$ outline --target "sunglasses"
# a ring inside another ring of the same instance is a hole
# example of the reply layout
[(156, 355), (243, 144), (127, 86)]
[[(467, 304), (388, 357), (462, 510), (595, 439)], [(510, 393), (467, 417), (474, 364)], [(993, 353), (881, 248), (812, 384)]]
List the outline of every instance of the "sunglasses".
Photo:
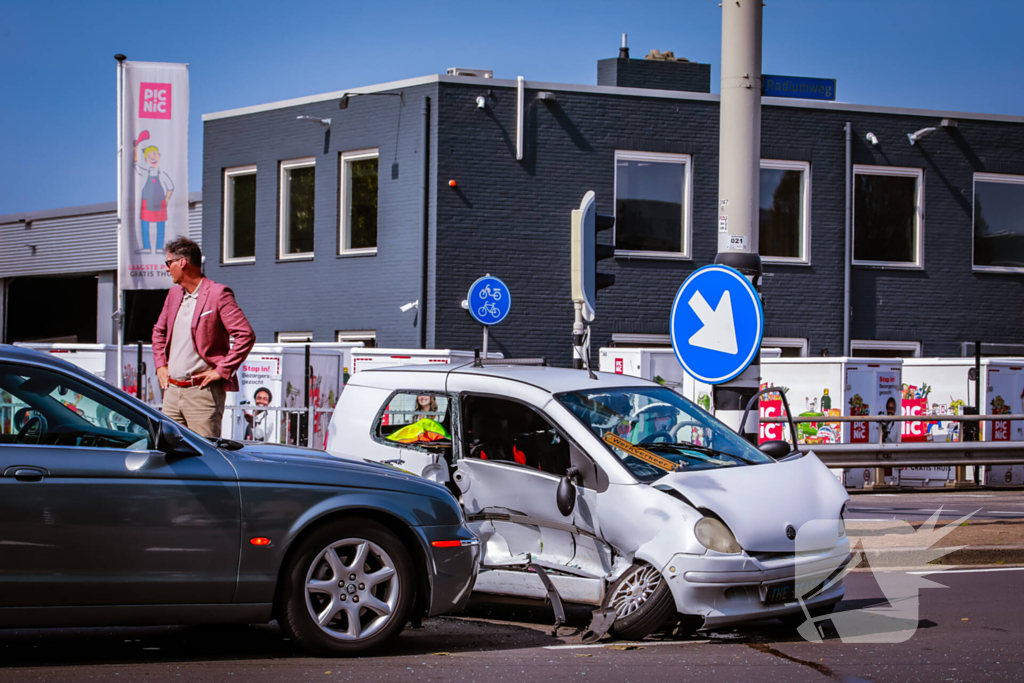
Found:
[(175, 258), (169, 259), (165, 261), (165, 266), (169, 269), (171, 264), (184, 259), (187, 257), (177, 257)]

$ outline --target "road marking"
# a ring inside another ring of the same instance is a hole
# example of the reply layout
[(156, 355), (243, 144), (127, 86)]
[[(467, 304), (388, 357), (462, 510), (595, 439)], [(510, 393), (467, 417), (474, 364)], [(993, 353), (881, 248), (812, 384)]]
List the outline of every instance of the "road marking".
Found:
[(617, 642), (615, 641), (603, 643), (589, 644), (581, 644), (577, 645), (573, 644), (554, 646), (544, 646), (544, 649), (553, 650), (584, 649), (604, 648), (609, 645), (646, 647), (653, 646), (694, 644), (705, 643), (711, 642), (705, 638), (704, 640), (674, 641), (655, 641)]
[(964, 573), (983, 573), (1009, 571), (1024, 571), (1024, 567), (1001, 567), (997, 568), (973, 569), (954, 569), (944, 570), (916, 571), (908, 572), (908, 574), (915, 575), (945, 574)]
[(982, 514), (1000, 514), (1017, 515), (1021, 515), (1023, 511), (990, 511)]

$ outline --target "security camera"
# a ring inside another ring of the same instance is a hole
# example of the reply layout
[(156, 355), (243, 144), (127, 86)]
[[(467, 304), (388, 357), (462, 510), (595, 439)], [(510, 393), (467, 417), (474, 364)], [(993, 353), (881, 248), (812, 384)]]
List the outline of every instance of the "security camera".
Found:
[(418, 300), (408, 303), (400, 307), (401, 312), (406, 312), (414, 308), (418, 308)]
[(482, 94), (476, 98), (476, 105), (478, 109), (486, 109), (486, 99)]
[(876, 135), (872, 132), (868, 132), (866, 135), (866, 138), (869, 143), (874, 146), (879, 144), (879, 141)]
[(911, 134), (907, 134), (910, 144), (913, 145), (919, 140), (931, 132), (935, 131), (937, 129), (934, 127), (927, 127), (919, 130)]

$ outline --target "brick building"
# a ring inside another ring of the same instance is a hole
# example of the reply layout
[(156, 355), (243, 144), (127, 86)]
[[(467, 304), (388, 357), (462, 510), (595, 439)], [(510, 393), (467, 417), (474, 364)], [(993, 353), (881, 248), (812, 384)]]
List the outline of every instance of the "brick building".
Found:
[[(617, 275), (616, 285), (599, 293), (592, 345), (667, 343), (670, 307), (677, 288), (689, 273), (716, 258), (719, 97), (710, 93), (709, 65), (621, 58), (600, 61), (597, 86), (506, 80), (455, 74), (436, 75), (204, 115), (203, 233), (208, 275), (233, 287), (260, 339), (373, 339), (381, 346), (471, 349), (480, 346), (480, 328), (460, 305), (470, 284), (485, 272), (503, 278), (515, 299), (508, 320), (491, 330), (491, 346), (510, 356), (543, 356), (561, 365), (570, 362), (572, 311), (569, 277), (570, 213), (588, 189), (596, 191), (598, 211), (616, 214), (616, 256), (600, 269)], [(855, 354), (956, 356), (973, 352), (973, 339), (983, 340), (985, 353), (1024, 354), (1024, 117), (934, 111), (764, 98), (762, 115), (761, 250), (765, 263), (766, 338), (789, 354), (841, 355), (844, 344), (843, 298), (848, 170), (852, 221), (850, 338)], [(852, 138), (847, 160), (846, 123)]]

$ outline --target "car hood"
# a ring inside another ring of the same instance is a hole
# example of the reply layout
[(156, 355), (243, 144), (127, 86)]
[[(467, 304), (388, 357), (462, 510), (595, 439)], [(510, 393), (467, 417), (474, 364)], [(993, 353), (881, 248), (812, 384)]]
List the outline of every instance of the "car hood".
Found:
[(667, 485), (680, 493), (696, 508), (706, 508), (720, 517), (729, 527), (742, 547), (750, 552), (794, 552), (796, 543), (787, 537), (786, 529), (790, 524), (798, 531), (803, 524), (815, 520), (836, 520), (848, 495), (837, 479), (812, 452), (802, 457), (787, 461), (762, 465), (671, 473), (658, 480), (658, 485)]
[(389, 466), (375, 463), (339, 459), (319, 450), (278, 444), (246, 444), (243, 448), (226, 452), (242, 481), (276, 482), (318, 485), (329, 485), (404, 491), (417, 494), (450, 497), (449, 493), (445, 487)]

